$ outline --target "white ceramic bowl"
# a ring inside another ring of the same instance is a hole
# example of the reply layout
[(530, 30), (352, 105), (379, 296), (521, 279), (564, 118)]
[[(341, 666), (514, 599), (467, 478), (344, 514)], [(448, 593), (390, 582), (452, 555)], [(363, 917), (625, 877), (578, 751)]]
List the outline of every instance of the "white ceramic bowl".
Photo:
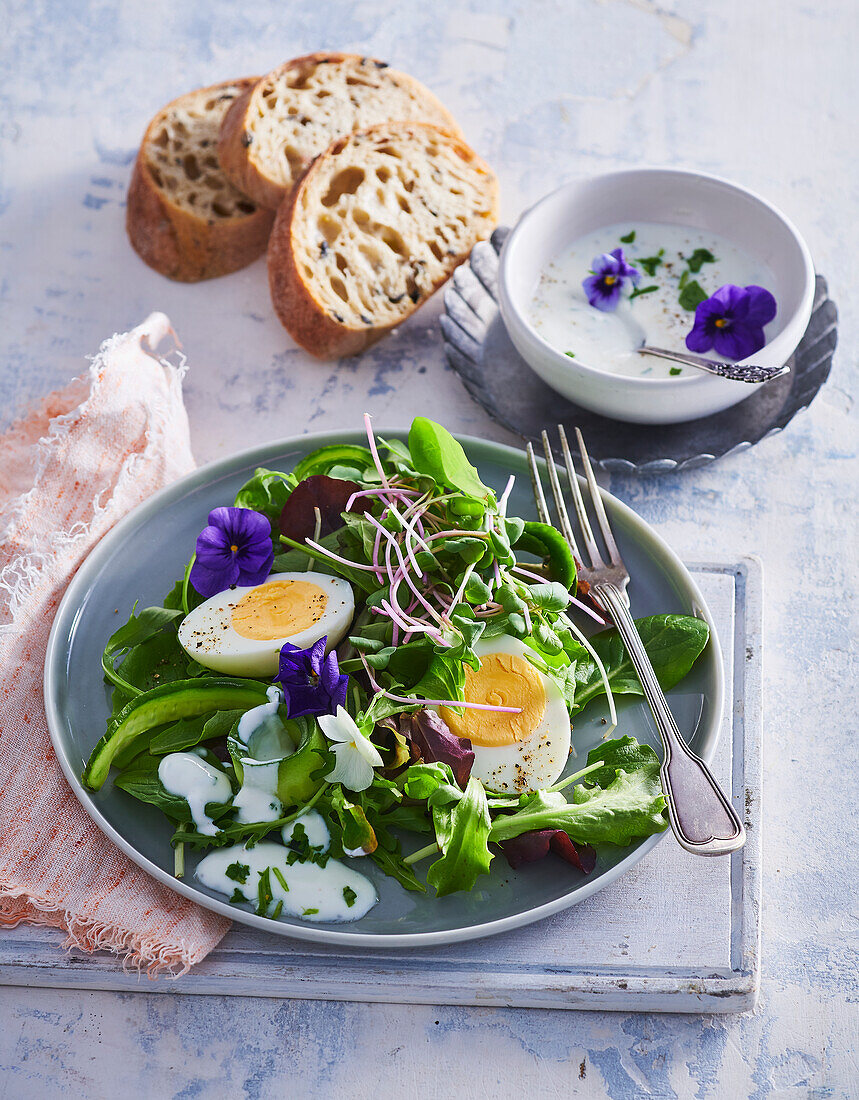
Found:
[(617, 172), (565, 185), (541, 200), (524, 214), (503, 245), (499, 271), (499, 297), (502, 317), (513, 344), (529, 365), (548, 385), (582, 407), (615, 419), (639, 423), (674, 423), (712, 415), (750, 396), (755, 387), (701, 373), (675, 378), (628, 377), (599, 370), (556, 351), (531, 325), (527, 315), (539, 280), (546, 265), (579, 238), (598, 229), (623, 222), (667, 223), (716, 233), (731, 240), (773, 272), (778, 309), (768, 344), (747, 361), (765, 365), (782, 365), (791, 356), (806, 329), (812, 310), (815, 280), (810, 251), (797, 230), (784, 215), (760, 196), (726, 180), (692, 171), (650, 168)]

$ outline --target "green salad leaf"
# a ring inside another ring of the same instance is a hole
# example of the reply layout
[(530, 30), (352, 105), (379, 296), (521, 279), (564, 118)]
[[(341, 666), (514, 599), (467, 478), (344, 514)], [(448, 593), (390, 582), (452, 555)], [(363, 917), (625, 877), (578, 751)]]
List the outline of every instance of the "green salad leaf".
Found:
[[(686, 676), (707, 644), (709, 637), (709, 627), (705, 621), (694, 617), (676, 614), (650, 616), (636, 620), (636, 626), (663, 691), (672, 688)], [(617, 631), (613, 629), (594, 634), (589, 640), (605, 667), (612, 693), (642, 695), (642, 689), (635, 670)], [(573, 713), (580, 711), (592, 699), (604, 693), (604, 686), (597, 666), (585, 648), (575, 641), (566, 652), (576, 663), (576, 687)]]
[(441, 806), (433, 805), (433, 817), (438, 845), (443, 855), (428, 868), (427, 882), (434, 887), (439, 897), (461, 890), (471, 890), (478, 876), (488, 873), (493, 856), (488, 847), (491, 825), (490, 815), (485, 791), (481, 782), (472, 776), (460, 798)]
[(277, 531), (279, 517), (285, 503), (299, 479), (294, 474), (286, 474), (260, 467), (255, 470), (254, 474), (239, 490), (235, 498), (235, 506), (254, 510), (266, 514), (272, 525), (273, 533)]
[(585, 781), (571, 788), (572, 802), (559, 791), (538, 791), (521, 799), (519, 808), (512, 814), (500, 814), (493, 820), (489, 840), (500, 842), (534, 830), (561, 829), (575, 842), (592, 844), (607, 843), (622, 845), (664, 830), (667, 825), (663, 811), (666, 805), (659, 777), (659, 760), (653, 750), (628, 737), (600, 745), (588, 754), (588, 765), (605, 760), (605, 768), (588, 775)]
[(409, 432), (408, 445), (410, 456), (416, 470), (431, 477), (439, 484), (458, 490), (479, 501), (485, 500), (491, 492), (482, 482), (476, 469), (467, 458), (461, 444), (442, 426), (424, 417), (416, 417)]

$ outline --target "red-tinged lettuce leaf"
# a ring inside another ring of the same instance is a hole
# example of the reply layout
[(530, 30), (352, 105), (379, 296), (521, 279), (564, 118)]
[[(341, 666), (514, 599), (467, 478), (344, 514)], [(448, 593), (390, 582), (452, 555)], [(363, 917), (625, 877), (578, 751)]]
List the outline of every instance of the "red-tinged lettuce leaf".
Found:
[(422, 760), (427, 763), (445, 763), (449, 765), (459, 786), (464, 789), (468, 782), (475, 757), (470, 741), (459, 737), (452, 733), (441, 717), (433, 711), (424, 709), (410, 714), (402, 713), (398, 717), (400, 731), (412, 745), (418, 748)]
[(545, 858), (551, 851), (586, 874), (592, 871), (596, 863), (596, 853), (594, 848), (587, 844), (576, 845), (563, 830), (544, 829), (524, 833), (500, 844), (508, 863), (515, 870), (524, 865)]
[[(279, 526), (282, 534), (302, 544), (306, 538), (314, 538), (316, 530), (316, 508), (321, 517), (320, 539), (343, 526), (342, 516), (351, 495), (362, 490), (362, 486), (355, 482), (330, 477), (326, 475), (312, 475), (299, 482), (286, 501), (280, 515)], [(369, 506), (369, 498), (361, 497), (356, 500), (350, 510), (355, 513), (363, 513)]]

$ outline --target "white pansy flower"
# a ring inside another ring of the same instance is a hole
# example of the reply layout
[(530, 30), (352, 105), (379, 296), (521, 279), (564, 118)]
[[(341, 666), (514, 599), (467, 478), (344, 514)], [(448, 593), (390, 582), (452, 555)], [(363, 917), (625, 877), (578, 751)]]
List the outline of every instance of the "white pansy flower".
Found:
[(336, 759), (335, 768), (323, 778), (332, 783), (338, 783), (355, 792), (363, 791), (371, 785), (374, 775), (374, 768), (382, 765), (383, 761), (377, 749), (361, 731), (344, 707), (339, 706), (335, 715), (322, 715), (316, 720), (327, 738), (336, 743), (331, 747)]

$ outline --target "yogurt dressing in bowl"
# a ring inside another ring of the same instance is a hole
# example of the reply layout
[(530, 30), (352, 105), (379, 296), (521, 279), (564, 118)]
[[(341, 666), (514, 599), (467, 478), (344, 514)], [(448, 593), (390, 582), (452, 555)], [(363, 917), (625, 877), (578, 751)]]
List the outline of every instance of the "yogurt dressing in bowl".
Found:
[[(695, 310), (680, 303), (685, 289), (686, 305), (693, 301), (696, 282), (707, 298), (726, 283), (761, 286), (772, 291), (776, 283), (770, 270), (728, 239), (717, 234), (676, 225), (638, 222), (605, 227), (582, 237), (551, 261), (543, 270), (530, 305), (528, 318), (539, 335), (558, 351), (586, 365), (613, 374), (657, 379), (699, 374), (693, 369), (639, 354), (636, 349), (644, 344), (686, 352), (685, 339), (694, 324)], [(604, 312), (590, 305), (581, 284), (591, 271), (593, 258), (621, 247), (626, 261), (639, 270), (640, 277), (633, 297), (626, 292), (614, 311)], [(707, 356), (722, 358), (712, 351)]]

